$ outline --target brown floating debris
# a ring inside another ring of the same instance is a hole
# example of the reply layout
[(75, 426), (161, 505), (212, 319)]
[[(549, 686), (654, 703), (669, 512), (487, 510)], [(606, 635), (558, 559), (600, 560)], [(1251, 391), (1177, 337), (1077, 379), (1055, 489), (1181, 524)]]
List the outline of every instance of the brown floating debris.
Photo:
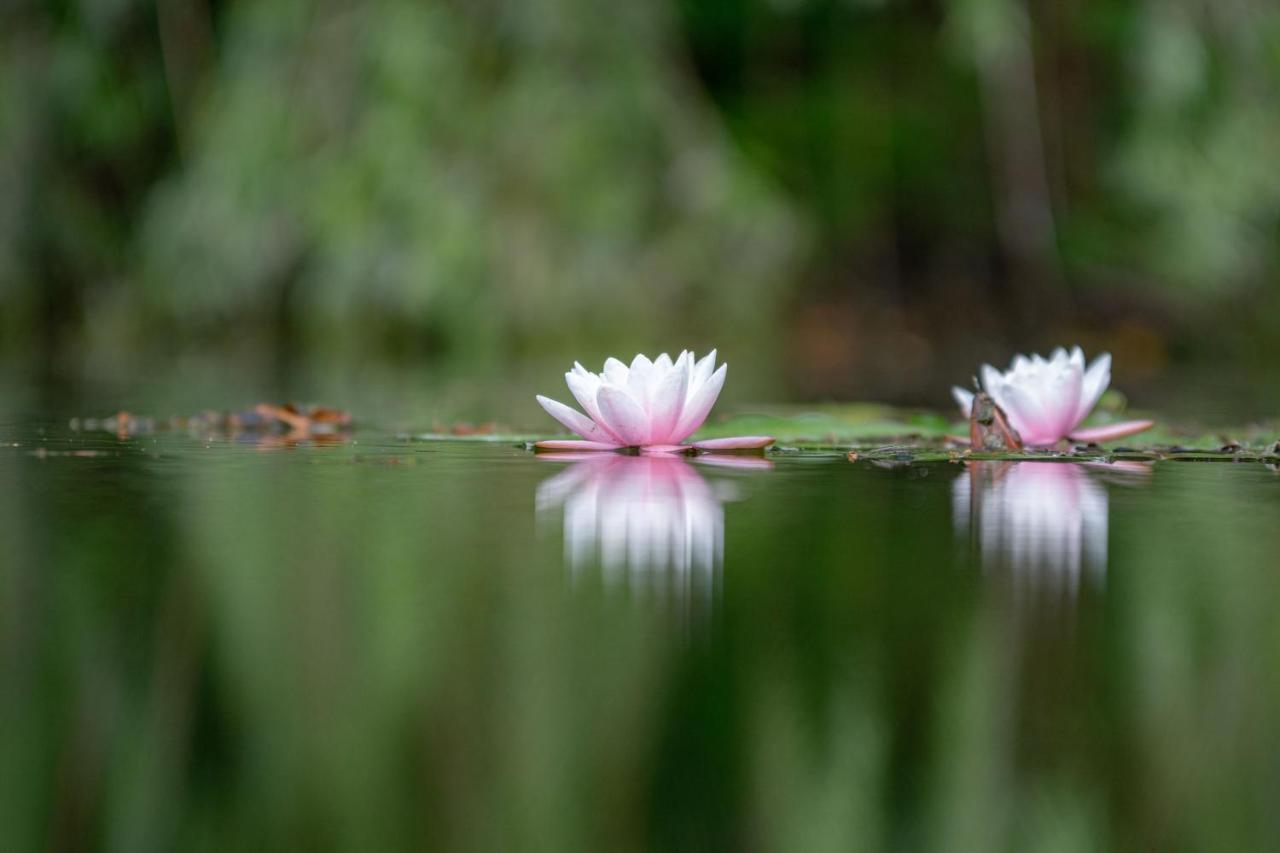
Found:
[(321, 406), (302, 407), (292, 403), (274, 404), (263, 402), (241, 411), (231, 412), (205, 411), (188, 417), (174, 416), (163, 422), (124, 411), (103, 419), (85, 418), (72, 419), (70, 425), (73, 430), (90, 432), (102, 430), (113, 433), (120, 439), (149, 435), (164, 430), (188, 433), (193, 437), (208, 441), (216, 439), (245, 440), (265, 446), (287, 446), (301, 442), (332, 443), (346, 441), (353, 421), (350, 413), (339, 409)]

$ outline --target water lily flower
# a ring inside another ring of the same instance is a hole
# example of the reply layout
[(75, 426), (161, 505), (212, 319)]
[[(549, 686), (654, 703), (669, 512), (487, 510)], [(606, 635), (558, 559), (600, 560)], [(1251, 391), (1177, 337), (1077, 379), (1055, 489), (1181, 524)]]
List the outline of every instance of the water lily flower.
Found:
[(715, 451), (765, 448), (775, 440), (768, 436), (748, 436), (707, 440), (687, 445), (682, 443), (704, 423), (723, 386), (728, 365), (715, 366), (716, 350), (698, 360), (692, 352), (684, 351), (674, 361), (665, 353), (654, 360), (637, 354), (629, 367), (615, 358), (608, 358), (600, 375), (587, 370), (578, 363), (565, 375), (570, 391), (587, 414), (539, 394), (536, 399), (550, 415), (583, 440), (556, 440), (537, 442), (536, 449), (561, 451), (604, 450), (638, 447), (647, 452), (688, 452), (694, 449)]
[[(1153, 426), (1153, 420), (1136, 420), (1083, 429), (1079, 427), (1091, 412), (1110, 382), (1111, 355), (1105, 352), (1086, 367), (1082, 350), (1077, 346), (1069, 353), (1063, 348), (1056, 349), (1048, 360), (1038, 355), (1015, 357), (1009, 369), (1003, 373), (988, 365), (983, 365), (980, 372), (981, 387), (1004, 411), (1011, 425), (1019, 434), (1024, 445), (1032, 447), (1050, 446), (1065, 438), (1080, 442), (1105, 442), (1141, 432)], [(960, 387), (953, 387), (953, 395), (966, 418), (970, 416), (975, 394)]]

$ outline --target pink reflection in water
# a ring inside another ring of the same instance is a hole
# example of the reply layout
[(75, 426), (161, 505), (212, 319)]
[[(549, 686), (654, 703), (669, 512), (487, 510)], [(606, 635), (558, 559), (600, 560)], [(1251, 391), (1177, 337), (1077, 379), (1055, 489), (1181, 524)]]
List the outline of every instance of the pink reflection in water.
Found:
[[(631, 588), (649, 587), (676, 592), (683, 599), (690, 593), (712, 595), (723, 561), (724, 535), (724, 502), (733, 498), (730, 483), (709, 483), (687, 459), (679, 455), (543, 454), (540, 459), (574, 459), (575, 463), (541, 483), (535, 496), (539, 518), (551, 518), (562, 507), (566, 562), (575, 575), (599, 564), (609, 585), (624, 583)], [(701, 457), (712, 464), (725, 460)]]
[(979, 550), (984, 570), (1008, 571), (1017, 584), (1076, 597), (1082, 577), (1100, 586), (1105, 579), (1108, 535), (1108, 499), (1106, 489), (1080, 464), (1052, 462), (978, 462), (967, 463), (967, 473), (953, 482), (953, 505), (957, 528), (968, 531)]

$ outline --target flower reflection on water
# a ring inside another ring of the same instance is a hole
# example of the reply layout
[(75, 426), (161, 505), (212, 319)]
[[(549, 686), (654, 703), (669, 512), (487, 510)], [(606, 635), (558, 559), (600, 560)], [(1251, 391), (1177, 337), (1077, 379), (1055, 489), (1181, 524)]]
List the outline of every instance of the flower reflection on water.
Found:
[[(718, 586), (724, 547), (724, 501), (734, 499), (731, 483), (711, 483), (686, 459), (673, 455), (544, 454), (541, 459), (574, 460), (574, 464), (539, 484), (536, 497), (538, 518), (550, 518), (563, 506), (565, 560), (576, 578), (598, 564), (608, 586), (624, 585), (633, 592), (670, 593), (682, 601), (713, 596)], [(702, 457), (706, 462), (741, 467), (770, 467), (766, 459), (725, 457)]]
[(953, 482), (953, 504), (957, 529), (968, 533), (979, 552), (983, 570), (1008, 573), (1016, 587), (1075, 598), (1082, 579), (1100, 587), (1105, 580), (1108, 534), (1108, 499), (1105, 487), (1092, 478), (1086, 467), (1074, 463), (974, 461), (967, 464), (967, 472)]

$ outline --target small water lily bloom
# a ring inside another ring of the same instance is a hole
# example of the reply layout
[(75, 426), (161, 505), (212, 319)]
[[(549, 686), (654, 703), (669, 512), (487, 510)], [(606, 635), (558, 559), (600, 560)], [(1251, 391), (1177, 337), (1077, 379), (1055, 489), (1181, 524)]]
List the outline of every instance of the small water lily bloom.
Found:
[(696, 449), (711, 451), (762, 449), (775, 441), (770, 436), (748, 436), (707, 440), (687, 445), (682, 443), (704, 423), (723, 386), (728, 365), (715, 366), (716, 351), (698, 360), (692, 352), (684, 351), (674, 361), (665, 353), (653, 360), (637, 354), (629, 366), (611, 357), (600, 374), (592, 373), (575, 362), (574, 369), (564, 375), (570, 390), (587, 415), (540, 394), (536, 399), (549, 414), (583, 440), (556, 440), (537, 442), (536, 449), (561, 451), (611, 450), (635, 446), (646, 452), (686, 452)]
[[(1111, 356), (1106, 352), (1086, 366), (1082, 349), (1075, 346), (1069, 354), (1064, 348), (1057, 348), (1048, 360), (1038, 355), (1016, 356), (1008, 370), (1002, 373), (989, 365), (983, 365), (980, 372), (980, 386), (1003, 411), (1024, 445), (1032, 447), (1050, 446), (1065, 438), (1080, 442), (1098, 442), (1109, 441), (1144, 431), (1154, 425), (1150, 420), (1129, 421), (1090, 428), (1080, 427), (1110, 383)], [(965, 416), (970, 418), (975, 394), (960, 387), (953, 387), (953, 395)]]

